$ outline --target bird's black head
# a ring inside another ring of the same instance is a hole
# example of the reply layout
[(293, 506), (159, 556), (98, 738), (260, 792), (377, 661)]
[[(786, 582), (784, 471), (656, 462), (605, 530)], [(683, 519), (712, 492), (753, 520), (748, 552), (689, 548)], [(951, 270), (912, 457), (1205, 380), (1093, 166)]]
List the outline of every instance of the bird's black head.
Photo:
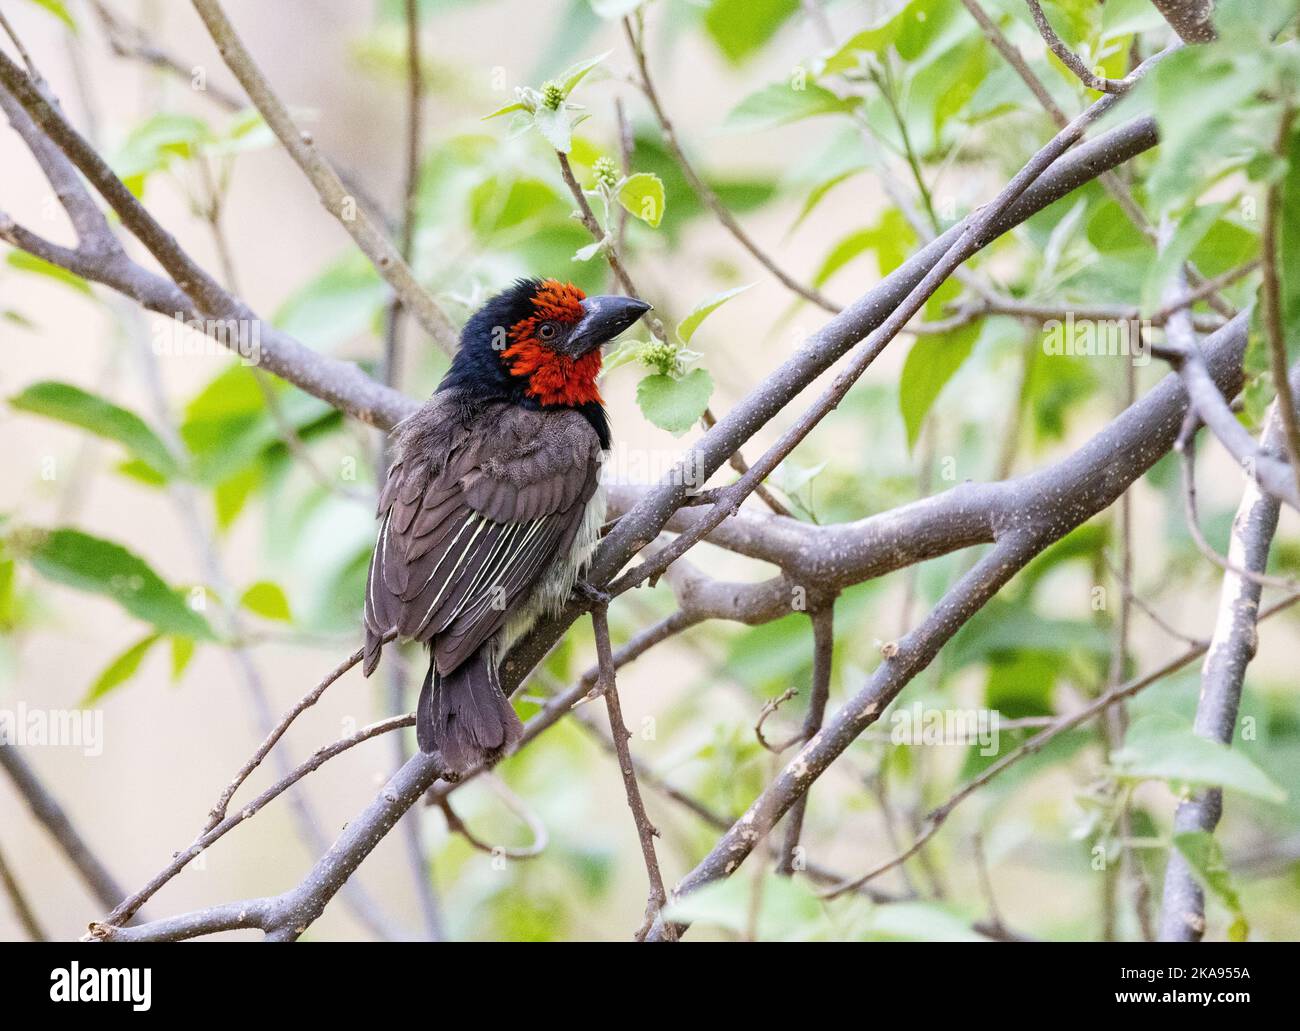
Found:
[(457, 388), (480, 400), (505, 400), (544, 407), (565, 406), (581, 410), (593, 423), (607, 448), (608, 434), (596, 381), (601, 369), (601, 347), (635, 323), (651, 306), (639, 299), (619, 296), (586, 297), (578, 287), (555, 280), (523, 279), (490, 300), (468, 320), (461, 337), (461, 346), (440, 389)]

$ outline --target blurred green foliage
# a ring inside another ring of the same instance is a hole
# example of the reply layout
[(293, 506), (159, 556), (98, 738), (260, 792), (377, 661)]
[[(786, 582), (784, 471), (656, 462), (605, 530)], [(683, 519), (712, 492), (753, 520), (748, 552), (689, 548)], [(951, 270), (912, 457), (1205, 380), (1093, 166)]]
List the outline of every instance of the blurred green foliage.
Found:
[[(802, 243), (832, 207), (835, 225), (801, 278), (850, 298), (901, 264), (922, 239), (900, 210), (859, 204), (862, 178), (888, 171), (915, 200), (925, 232), (947, 228), (983, 202), (1053, 131), (1049, 120), (956, 0), (901, 1), (830, 49), (811, 46), (796, 0), (575, 0), (536, 59), (540, 74), (503, 105), (442, 50), (431, 61), (425, 86), (464, 117), (440, 123), (419, 168), (413, 267), (458, 318), (517, 275), (558, 274), (593, 292), (609, 286), (605, 257), (627, 212), (623, 260), (670, 269), (689, 250), (693, 268), (733, 269), (736, 255), (639, 106), (626, 169), (607, 101), (627, 55), (593, 57), (614, 18), (644, 19), (651, 64), (684, 75), (663, 50), (675, 38), (715, 51), (736, 98), (719, 124), (678, 126), (707, 184), (734, 214), (772, 216)], [(1300, 342), (1300, 124), (1279, 134), (1299, 76), (1292, 1), (1219, 0), (1220, 42), (1181, 50), (1161, 62), (1106, 123), (1153, 112), (1162, 142), (1121, 174), (1148, 215), (1173, 227), (1163, 254), (1099, 183), (1075, 191), (987, 248), (968, 265), (1016, 300), (1065, 308), (1134, 306), (1151, 315), (1186, 259), (1212, 277), (1258, 257), (1261, 190), (1277, 183), (1283, 198), (1281, 273), (1288, 340)], [(13, 412), (58, 422), (113, 443), (109, 464), (138, 490), (197, 489), (221, 534), (253, 518), (265, 543), (265, 572), (230, 599), (262, 623), (305, 635), (356, 634), (373, 531), (370, 511), (347, 494), (374, 484), (374, 444), (324, 403), (232, 360), (184, 405), (173, 443), (145, 415), (68, 381), (30, 383), (8, 398)], [(1123, 362), (1043, 354), (1037, 332), (1013, 317), (984, 314), (950, 330), (915, 337), (895, 383), (864, 381), (772, 480), (800, 517), (825, 523), (858, 519), (971, 479), (989, 479), (1043, 463), (1111, 416), (1123, 395)], [(1178, 675), (1137, 696), (1127, 737), (1108, 743), (1095, 723), (1062, 737), (997, 780), (931, 851), (948, 876), (965, 876), (960, 842), (978, 829), (990, 839), (989, 859), (1088, 900), (1091, 855), (1115, 851), (1117, 797), (1150, 836), (1168, 826), (1167, 797), (1138, 787), (1224, 784), (1231, 803), (1226, 843), (1294, 832), (1300, 817), (1300, 697), (1250, 673), (1244, 709), (1254, 731), (1226, 750), (1190, 735), (1196, 676)], [(985, 708), (1010, 721), (1055, 715), (1106, 689), (1119, 595), (1104, 565), (1118, 553), (1110, 512), (1057, 542), (959, 632), (898, 705)], [(612, 933), (596, 915), (615, 902), (630, 825), (598, 819), (613, 768), (590, 736), (566, 723), (501, 768), (553, 833), (545, 854), (497, 873), (459, 838), (440, 837), (435, 862), (459, 935), (537, 940)], [(773, 723), (798, 726), (812, 669), (811, 621), (799, 612), (760, 627), (714, 624), (688, 632), (679, 645), (694, 675), (657, 716), (655, 736), (632, 744), (665, 779), (729, 820), (749, 805), (776, 767), (751, 730), (761, 702), (797, 686)], [(50, 582), (111, 599), (144, 626), (85, 691), (97, 705), (126, 687), (157, 645), (170, 647), (172, 677), (182, 683), (197, 646), (225, 645), (202, 612), (210, 586), (178, 587), (102, 528), (36, 527), (7, 519), (0, 548), (0, 627), (10, 638), (62, 618), (39, 601)], [(948, 901), (821, 902), (805, 878), (735, 877), (674, 904), (673, 914), (735, 937), (878, 940), (967, 938), (982, 906), (973, 888)], [(876, 835), (884, 793), (919, 814), (1034, 732), (1007, 729), (993, 754), (960, 744), (949, 759), (889, 738), (892, 711), (848, 751), (839, 781), (816, 786), (805, 838), (820, 852), (842, 831)], [(676, 436), (690, 432), (713, 395), (727, 356), (695, 336), (705, 317), (744, 288), (735, 272), (652, 298), (672, 337), (631, 340), (609, 360), (609, 376), (634, 367), (643, 417)], [(271, 142), (258, 118), (159, 111), (119, 130), (112, 165), (141, 197), (163, 176), (200, 212), (226, 191), (242, 155)], [(272, 321), (314, 348), (378, 367), (389, 293), (365, 259), (347, 249), (305, 270)], [(961, 553), (846, 590), (837, 601), (833, 707), (879, 662), (881, 644), (898, 638), (971, 564)], [(1059, 0), (1045, 5), (1064, 42), (1114, 78), (1169, 37), (1146, 0)], [(1185, 535), (1176, 471), (1162, 461), (1142, 484), (1164, 522), (1165, 549), (1141, 556), (1139, 591), (1162, 609), (1213, 577)], [(1295, 898), (1295, 884), (1237, 883), (1213, 838), (1182, 836), (1153, 846), (1156, 857), (1178, 847), (1208, 887), (1226, 936), (1242, 936), (1252, 909)], [(1060, 105), (1072, 114), (1094, 97), (1040, 44), (1020, 0), (985, 4)], [(400, 89), (403, 70), (400, 2), (382, 0), (345, 73)], [(616, 645), (672, 609), (667, 587), (642, 590), (612, 612)], [(459, 814), (494, 840), (519, 841), (494, 795), (470, 788), (456, 794)], [(721, 159), (731, 133), (765, 138), (786, 160), (782, 173)], [(585, 630), (576, 630), (542, 667), (548, 682), (573, 681), (591, 660)], [(684, 816), (665, 848), (683, 869), (710, 847), (715, 831)], [(1052, 909), (1027, 931), (1050, 938), (1096, 934), (1092, 901), (1068, 917)], [(1243, 420), (1255, 430), (1272, 393), (1256, 329)], [(596, 240), (574, 217), (555, 151), (565, 152), (606, 235)], [(78, 277), (10, 251), (2, 275), (47, 278), (83, 296), (92, 292)], [(941, 323), (976, 299), (954, 278), (927, 304), (924, 319)], [(743, 369), (746, 390), (783, 357), (777, 326)], [(414, 393), (435, 384), (446, 360), (422, 347), (405, 379)], [(783, 134), (811, 119), (821, 142), (802, 153), (784, 152)], [(420, 6), (426, 28), (474, 0), (429, 0)], [(1229, 512), (1208, 505), (1202, 522), (1222, 550)], [(0, 311), (13, 332), (39, 329), (40, 310)], [(1280, 537), (1274, 566), (1300, 571), (1300, 544)], [(1235, 305), (1251, 305), (1259, 278), (1247, 277), (1223, 291)], [(285, 441), (287, 427), (329, 482), (305, 469)], [(54, 17), (76, 24), (63, 4), (41, 0)], [(782, 62), (792, 45), (806, 51), (792, 72)], [(1143, 389), (1164, 370), (1138, 368)], [(1294, 910), (1273, 927), (1296, 933)]]

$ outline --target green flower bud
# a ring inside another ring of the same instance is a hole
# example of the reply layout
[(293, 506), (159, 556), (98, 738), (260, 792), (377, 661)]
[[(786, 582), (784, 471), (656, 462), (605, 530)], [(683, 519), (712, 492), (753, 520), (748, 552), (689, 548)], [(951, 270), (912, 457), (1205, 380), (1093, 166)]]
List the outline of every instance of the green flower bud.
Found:
[(639, 356), (644, 363), (663, 375), (670, 375), (676, 370), (678, 363), (678, 349), (670, 343), (660, 341), (652, 341), (642, 349)]
[(545, 107), (551, 110), (558, 110), (565, 99), (562, 88), (558, 83), (552, 82), (546, 82), (542, 88), (542, 101)]
[(594, 162), (592, 169), (595, 179), (600, 183), (611, 189), (615, 186), (618, 180), (618, 173), (614, 163), (609, 157), (600, 157)]

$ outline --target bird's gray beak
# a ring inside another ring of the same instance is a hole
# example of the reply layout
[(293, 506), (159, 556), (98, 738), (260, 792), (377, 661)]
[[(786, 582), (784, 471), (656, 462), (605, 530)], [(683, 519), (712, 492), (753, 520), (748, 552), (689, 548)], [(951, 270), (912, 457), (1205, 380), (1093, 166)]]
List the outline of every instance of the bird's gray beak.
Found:
[(609, 295), (586, 298), (581, 304), (584, 314), (569, 336), (566, 349), (577, 358), (612, 340), (635, 323), (652, 306), (637, 298)]

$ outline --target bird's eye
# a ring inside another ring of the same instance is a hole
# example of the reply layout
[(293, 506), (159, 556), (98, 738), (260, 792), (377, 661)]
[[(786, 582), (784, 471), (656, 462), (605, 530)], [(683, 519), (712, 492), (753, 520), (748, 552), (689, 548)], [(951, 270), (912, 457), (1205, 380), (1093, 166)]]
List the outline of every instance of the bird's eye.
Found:
[(540, 339), (547, 341), (554, 339), (558, 333), (558, 328), (553, 322), (543, 322), (538, 329), (538, 334)]

